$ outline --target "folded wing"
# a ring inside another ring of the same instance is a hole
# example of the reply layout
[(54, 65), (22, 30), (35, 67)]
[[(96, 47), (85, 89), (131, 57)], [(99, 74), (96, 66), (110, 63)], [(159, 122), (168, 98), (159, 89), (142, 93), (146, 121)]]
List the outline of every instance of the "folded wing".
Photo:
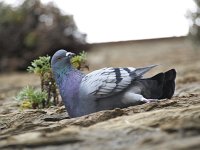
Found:
[(143, 68), (138, 68), (136, 69), (131, 67), (123, 68), (105, 68), (92, 72), (87, 75), (82, 79), (81, 88), (82, 89), (88, 94), (89, 94), (95, 97), (96, 98), (103, 98), (111, 96), (124, 90), (129, 87), (130, 84), (131, 86), (132, 81), (136, 79), (141, 78), (143, 74), (150, 70), (152, 68), (156, 66), (154, 65), (155, 66), (151, 66)]

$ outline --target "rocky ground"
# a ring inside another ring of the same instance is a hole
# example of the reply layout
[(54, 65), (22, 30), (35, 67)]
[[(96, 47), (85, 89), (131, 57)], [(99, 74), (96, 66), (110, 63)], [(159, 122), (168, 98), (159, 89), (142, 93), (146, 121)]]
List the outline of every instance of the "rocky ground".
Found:
[[(45, 149), (49, 150), (58, 149), (69, 150), (84, 149), (94, 149), (98, 150), (102, 149), (106, 150), (115, 149), (119, 149), (164, 150), (174, 149), (175, 150), (200, 150), (200, 61), (199, 52), (190, 50), (176, 48), (178, 49), (168, 50), (166, 54), (161, 48), (158, 53), (152, 53), (151, 57), (145, 58), (151, 63), (167, 60), (168, 65), (154, 71), (153, 73), (158, 71), (167, 69), (173, 66), (177, 69), (178, 74), (176, 82), (177, 83), (175, 95), (172, 99), (135, 106), (130, 107), (123, 109), (119, 109), (104, 111), (77, 118), (70, 119), (65, 111), (64, 107), (52, 107), (48, 109), (32, 110), (20, 110), (18, 104), (13, 97), (20, 88), (28, 84), (35, 86), (39, 86), (39, 78), (33, 75), (24, 73), (6, 74), (0, 76), (0, 149)], [(142, 54), (147, 55), (148, 52), (140, 51), (134, 58), (138, 65), (143, 61), (137, 56)], [(117, 63), (124, 65), (124, 63)]]

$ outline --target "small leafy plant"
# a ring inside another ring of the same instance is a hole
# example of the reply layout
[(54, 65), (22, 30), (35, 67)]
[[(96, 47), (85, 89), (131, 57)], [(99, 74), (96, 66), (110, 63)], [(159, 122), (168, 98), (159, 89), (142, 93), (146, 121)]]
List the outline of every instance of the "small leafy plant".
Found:
[[(37, 90), (32, 87), (27, 86), (20, 91), (17, 96), (16, 99), (21, 101), (21, 107), (24, 108), (43, 108), (48, 107), (52, 105), (58, 105), (59, 102), (58, 97), (58, 90), (56, 86), (55, 80), (54, 80), (50, 64), (50, 56), (42, 56), (32, 62), (30, 66), (28, 66), (27, 71), (31, 73), (33, 73), (40, 76), (41, 84), (41, 89), (39, 90)], [(81, 68), (85, 67), (89, 69), (87, 65), (86, 64), (86, 54), (87, 53), (83, 52), (78, 55), (74, 56), (71, 60), (72, 65), (78, 69), (83, 69)]]
[(78, 55), (74, 56), (71, 60), (71, 62), (75, 68), (79, 69), (79, 70), (86, 67), (88, 70), (89, 68), (86, 63), (87, 57), (87, 53), (83, 51), (84, 52), (82, 52)]
[(47, 96), (46, 100), (43, 102), (43, 106), (46, 107), (50, 106), (51, 100), (52, 100), (54, 105), (57, 105), (58, 103), (58, 92), (57, 90), (55, 81), (52, 74), (50, 63), (50, 56), (42, 56), (44, 57), (40, 57), (32, 62), (31, 64), (32, 65), (28, 67), (27, 71), (35, 74), (40, 76), (41, 84), (41, 90), (42, 92), (46, 92)]
[(31, 64), (31, 66), (28, 66), (27, 71), (32, 72), (39, 75), (42, 75), (47, 72), (51, 71), (50, 62), (50, 56), (46, 55), (48, 56), (39, 57), (39, 59), (34, 60)]
[(43, 92), (39, 90), (37, 90), (32, 87), (26, 86), (28, 87), (23, 88), (18, 94), (16, 97), (17, 100), (21, 101), (21, 107), (24, 108), (44, 108), (45, 99), (47, 99), (47, 93), (45, 92)]

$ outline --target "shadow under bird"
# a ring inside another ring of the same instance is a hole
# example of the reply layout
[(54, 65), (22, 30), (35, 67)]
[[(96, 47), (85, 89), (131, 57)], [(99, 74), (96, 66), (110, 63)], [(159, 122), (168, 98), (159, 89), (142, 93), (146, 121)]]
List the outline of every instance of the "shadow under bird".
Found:
[(70, 52), (63, 50), (58, 50), (53, 56), (51, 61), (51, 65), (53, 73), (63, 101), (66, 108), (70, 117), (77, 117), (103, 110), (128, 107), (128, 106), (141, 104), (146, 103), (153, 101), (157, 99), (163, 99), (167, 98), (169, 99), (173, 96), (175, 89), (175, 83), (176, 73), (175, 68), (163, 73), (159, 73), (151, 78), (141, 78), (144, 74), (158, 65), (152, 65), (147, 67), (141, 68), (135, 68), (131, 67), (123, 68), (122, 67), (116, 68), (105, 68), (98, 70), (92, 72), (86, 75), (72, 66), (70, 60), (74, 54)]

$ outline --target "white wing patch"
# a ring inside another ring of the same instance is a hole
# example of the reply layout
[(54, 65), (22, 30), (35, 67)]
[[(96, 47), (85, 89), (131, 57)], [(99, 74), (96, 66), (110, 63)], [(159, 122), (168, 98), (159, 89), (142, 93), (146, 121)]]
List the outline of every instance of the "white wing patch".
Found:
[(105, 68), (98, 70), (92, 72), (87, 75), (82, 79), (81, 88), (88, 94), (90, 94), (96, 97), (97, 98), (102, 98), (110, 96), (122, 91), (128, 87), (131, 83), (133, 79), (130, 75), (131, 72), (134, 72), (135, 68), (130, 67), (128, 68)]

